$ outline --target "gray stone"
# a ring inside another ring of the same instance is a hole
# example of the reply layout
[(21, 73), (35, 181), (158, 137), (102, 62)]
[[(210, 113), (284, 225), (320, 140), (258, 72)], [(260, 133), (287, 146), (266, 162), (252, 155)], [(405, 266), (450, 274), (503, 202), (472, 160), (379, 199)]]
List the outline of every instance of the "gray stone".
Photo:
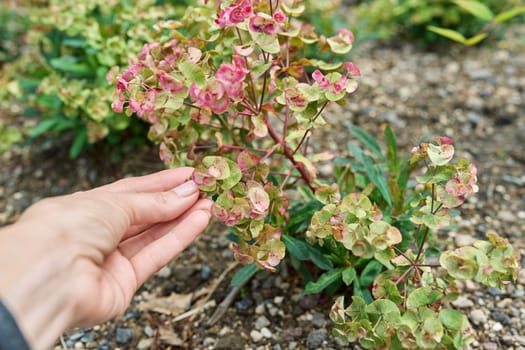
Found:
[(257, 330), (261, 330), (262, 328), (270, 325), (270, 321), (264, 316), (259, 316), (261, 317), (258, 317), (254, 324), (255, 329)]
[(492, 327), (492, 330), (496, 332), (498, 332), (502, 330), (503, 328), (502, 324), (500, 322), (496, 322)]
[(210, 337), (206, 337), (203, 341), (203, 346), (204, 346), (208, 347), (214, 345), (216, 341), (214, 338)]
[(256, 343), (262, 340), (263, 339), (263, 335), (258, 331), (257, 330), (253, 330), (250, 332), (250, 336), (252, 340), (252, 341)]
[(154, 331), (152, 327), (148, 325), (144, 327), (144, 332), (148, 337), (152, 337), (154, 333)]
[(131, 340), (133, 336), (132, 330), (129, 328), (126, 328), (120, 327), (116, 329), (116, 342), (119, 344), (126, 344), (131, 341)]
[(492, 296), (500, 296), (502, 294), (501, 290), (495, 287), (488, 287), (486, 292)]
[(468, 297), (461, 295), (454, 301), (452, 303), (455, 307), (460, 308), (468, 308), (473, 306), (474, 304)]
[(481, 325), (486, 323), (488, 318), (487, 317), (484, 312), (480, 309), (474, 309), (469, 313), (469, 317), (473, 324), (474, 323), (476, 325)]
[(320, 329), (312, 331), (308, 335), (306, 341), (306, 345), (308, 349), (318, 349), (323, 343), (327, 339), (328, 333), (325, 329)]
[(493, 311), (491, 317), (496, 321), (501, 323), (505, 325), (510, 325), (511, 323), (511, 318), (501, 312), (497, 311)]
[(484, 350), (498, 350), (498, 345), (496, 343), (490, 342), (486, 342), (482, 344)]
[(273, 338), (273, 334), (272, 333), (267, 327), (263, 327), (260, 331), (263, 337), (266, 338), (270, 339)]
[(315, 313), (313, 316), (311, 321), (313, 325), (317, 328), (321, 328), (325, 326), (326, 324), (326, 319), (324, 314), (320, 313)]
[(154, 340), (153, 338), (142, 338), (137, 345), (137, 349), (142, 350), (150, 349), (153, 346)]
[(205, 281), (209, 279), (211, 274), (211, 270), (209, 266), (203, 266), (201, 270), (200, 271), (200, 278)]

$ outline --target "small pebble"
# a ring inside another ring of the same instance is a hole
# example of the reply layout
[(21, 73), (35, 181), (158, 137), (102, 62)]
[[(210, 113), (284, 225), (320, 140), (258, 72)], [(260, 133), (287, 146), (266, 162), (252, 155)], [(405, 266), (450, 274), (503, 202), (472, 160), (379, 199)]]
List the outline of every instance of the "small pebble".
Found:
[(258, 317), (254, 324), (255, 329), (260, 330), (264, 327), (268, 326), (270, 325), (270, 321), (264, 316), (259, 316), (261, 317)]
[(137, 349), (140, 350), (144, 350), (149, 349), (153, 346), (154, 340), (155, 339), (149, 338), (142, 338), (137, 345)]
[(265, 327), (263, 327), (260, 332), (261, 332), (262, 336), (266, 338), (271, 339), (273, 336), (272, 332), (267, 328)]
[(250, 332), (250, 336), (252, 340), (252, 341), (256, 343), (262, 340), (263, 339), (263, 335), (258, 331), (257, 330), (253, 330)]
[(116, 342), (119, 344), (125, 344), (131, 341), (133, 334), (131, 329), (119, 327), (119, 328), (116, 329)]
[(308, 334), (306, 341), (306, 345), (308, 349), (318, 349), (328, 337), (328, 333), (326, 329), (319, 329), (313, 331)]
[(260, 304), (258, 305), (257, 305), (255, 309), (255, 313), (258, 315), (263, 315), (265, 312), (265, 308), (264, 304)]
[(201, 270), (200, 271), (200, 278), (204, 281), (205, 281), (209, 279), (211, 274), (211, 270), (209, 266), (203, 266)]
[(473, 323), (476, 325), (481, 325), (486, 323), (488, 318), (487, 317), (484, 312), (480, 309), (475, 309), (470, 312), (469, 317), (472, 323)]
[(492, 327), (492, 330), (498, 332), (502, 330), (503, 328), (502, 324), (500, 322), (496, 322)]
[(469, 298), (463, 295), (460, 295), (456, 300), (452, 302), (452, 306), (453, 305), (458, 308), (468, 308), (473, 306), (474, 304)]

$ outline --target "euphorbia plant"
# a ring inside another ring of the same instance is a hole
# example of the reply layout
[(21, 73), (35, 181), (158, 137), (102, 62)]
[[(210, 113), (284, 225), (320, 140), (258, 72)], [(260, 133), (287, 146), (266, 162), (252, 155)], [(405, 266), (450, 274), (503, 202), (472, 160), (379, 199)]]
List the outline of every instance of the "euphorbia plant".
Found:
[[(476, 277), (480, 268), (492, 276), (482, 281), (497, 284), (515, 278), (517, 255), (499, 238), (493, 236), (491, 243), (481, 243), (469, 250), (445, 253), (442, 261), (451, 278), (436, 277), (429, 271), (435, 264), (426, 263), (425, 245), (430, 231), (446, 225), (449, 208), (461, 204), (465, 196), (477, 191), (475, 167), (466, 161), (450, 164), (454, 149), (449, 138), (439, 138), (436, 143), (420, 144), (409, 161), (399, 158), (391, 129), (387, 134), (389, 145), (387, 158), (382, 155), (379, 145), (367, 134), (356, 130), (358, 138), (366, 141), (388, 166), (383, 166), (359, 148), (351, 147), (355, 159), (335, 168), (336, 183), (332, 184), (318, 177), (315, 163), (334, 158), (330, 152), (312, 153), (310, 140), (313, 130), (327, 124), (322, 112), (332, 103), (344, 103), (346, 94), (356, 91), (360, 70), (344, 57), (352, 48), (353, 33), (342, 28), (331, 36), (318, 35), (312, 26), (299, 20), (305, 6), (298, 0), (231, 0), (227, 1), (204, 1), (203, 6), (190, 8), (181, 20), (161, 23), (162, 40), (147, 44), (121, 75), (110, 74), (117, 86), (113, 108), (139, 117), (151, 123), (149, 137), (160, 145), (160, 157), (169, 167), (189, 163), (195, 166), (193, 180), (215, 201), (214, 214), (236, 234), (233, 249), (238, 260), (249, 265), (244, 271), (247, 277), (258, 268), (276, 270), (288, 251), (295, 267), (299, 261), (310, 260), (326, 273), (307, 285), (306, 292), (317, 293), (328, 287), (333, 291), (343, 284), (351, 286), (356, 298), (348, 310), (340, 299), (334, 312), (336, 334), (349, 341), (358, 340), (364, 347), (383, 347), (394, 342), (429, 348), (437, 347), (442, 339), (455, 338), (451, 344), (459, 346), (468, 342), (468, 322), (462, 317), (445, 310), (435, 302), (453, 288), (453, 278)], [(408, 186), (408, 175), (424, 160), (428, 163), (427, 172), (418, 178), (423, 188), (420, 192)], [(370, 303), (365, 311), (352, 312), (358, 303)], [(428, 293), (432, 300), (420, 299), (418, 295)], [(396, 329), (407, 334), (402, 339), (394, 333)], [(317, 52), (316, 57), (306, 57), (305, 52)], [(394, 316), (386, 318), (380, 315), (383, 311)], [(328, 62), (318, 57), (331, 57)]]

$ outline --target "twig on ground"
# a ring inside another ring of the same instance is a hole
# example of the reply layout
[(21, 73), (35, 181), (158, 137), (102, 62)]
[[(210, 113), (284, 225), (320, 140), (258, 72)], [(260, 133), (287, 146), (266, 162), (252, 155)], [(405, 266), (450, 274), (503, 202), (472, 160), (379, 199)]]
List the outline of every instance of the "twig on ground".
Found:
[(215, 311), (206, 324), (206, 326), (212, 326), (220, 320), (234, 300), (237, 295), (244, 286), (250, 279), (248, 279), (241, 284), (232, 288), (229, 293), (226, 297), (219, 305)]

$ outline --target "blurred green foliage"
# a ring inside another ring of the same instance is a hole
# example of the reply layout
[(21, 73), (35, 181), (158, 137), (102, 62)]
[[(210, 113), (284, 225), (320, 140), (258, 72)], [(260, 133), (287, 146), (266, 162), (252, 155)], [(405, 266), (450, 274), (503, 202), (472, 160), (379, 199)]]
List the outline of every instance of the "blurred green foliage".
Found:
[[(161, 31), (154, 26), (161, 20), (175, 18), (184, 11), (187, 1), (121, 0), (98, 0), (86, 1), (66, 0), (35, 1), (18, 1), (15, 9), (8, 7), (8, 3), (2, 3), (2, 13), (13, 13), (24, 14), (29, 28), (23, 35), (26, 47), (22, 55), (2, 67), (3, 78), (0, 82), (0, 96), (4, 96), (10, 103), (17, 103), (22, 106), (24, 117), (34, 117), (38, 121), (36, 127), (27, 132), (31, 138), (46, 133), (57, 134), (71, 132), (74, 139), (69, 153), (73, 158), (90, 144), (104, 139), (117, 146), (118, 150), (145, 142), (146, 129), (136, 120), (114, 112), (110, 108), (114, 88), (105, 77), (112, 68), (128, 64), (128, 60), (139, 52), (143, 44), (151, 41)], [(21, 34), (20, 30), (3, 34), (8, 38)]]
[(442, 41), (446, 38), (468, 45), (475, 45), (491, 33), (498, 33), (502, 28), (502, 23), (512, 20), (524, 20), (522, 15), (525, 11), (523, 0), (431, 0), (373, 0), (362, 2), (354, 8), (353, 15), (356, 19), (356, 26), (355, 30), (361, 39), (373, 38), (386, 39), (400, 37), (416, 40), (427, 45)]

